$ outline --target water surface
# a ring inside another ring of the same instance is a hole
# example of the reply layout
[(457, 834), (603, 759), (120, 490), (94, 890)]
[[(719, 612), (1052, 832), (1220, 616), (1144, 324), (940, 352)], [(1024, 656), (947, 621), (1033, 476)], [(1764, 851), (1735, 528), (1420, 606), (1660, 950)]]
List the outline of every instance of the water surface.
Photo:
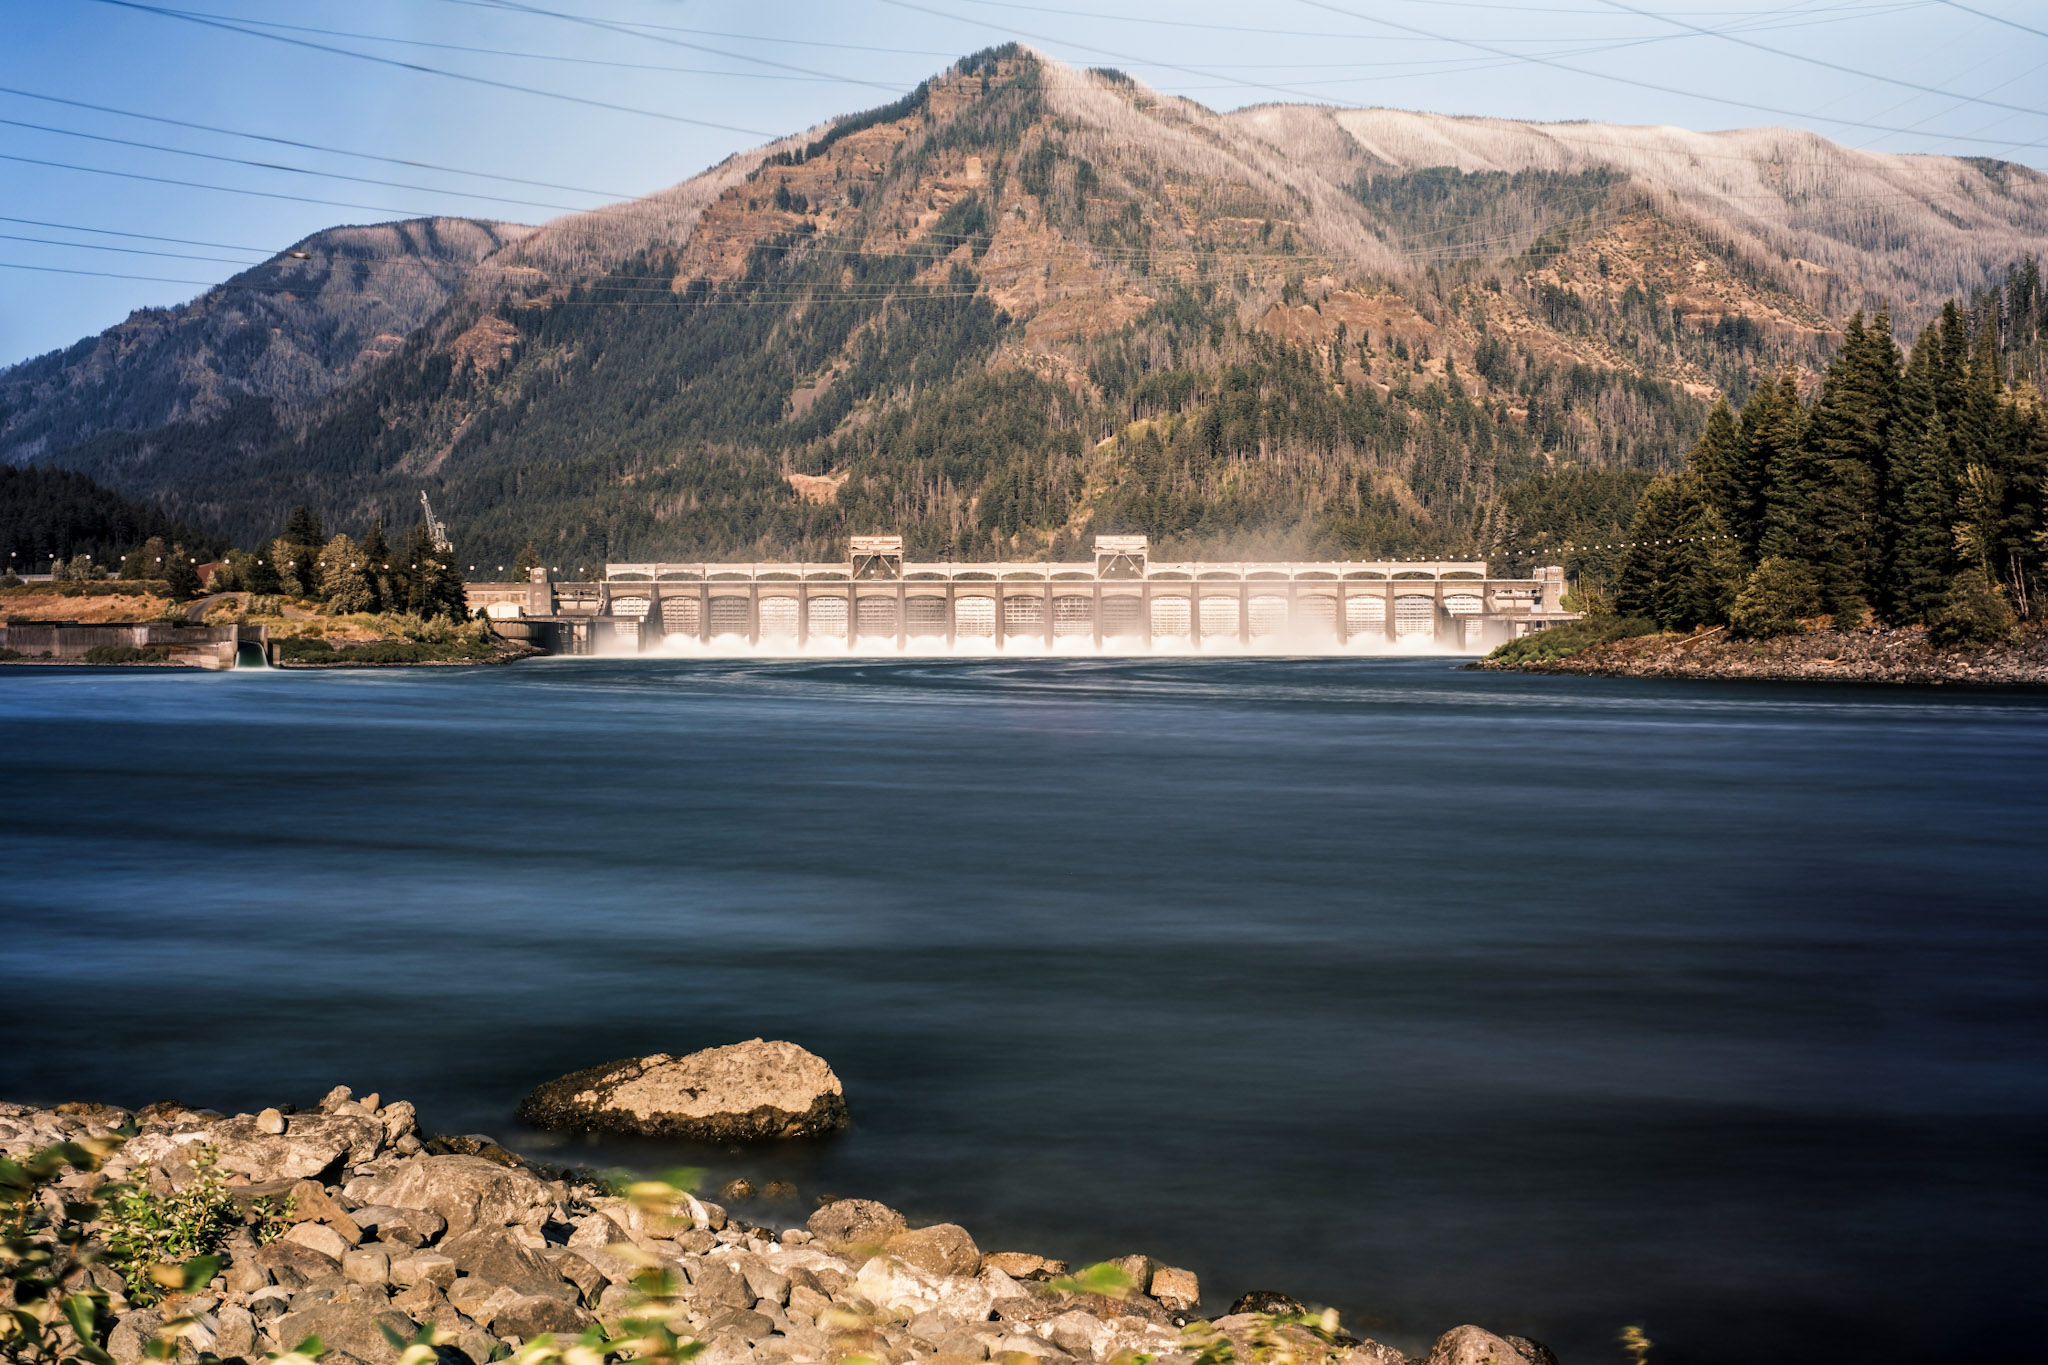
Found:
[[(970, 1227), (983, 1245), (1090, 1260), (1137, 1250), (1198, 1270), (1215, 1307), (1256, 1286), (1329, 1303), (1411, 1351), (1461, 1320), (1548, 1340), (1571, 1360), (1616, 1359), (1614, 1332), (1641, 1323), (1666, 1361), (1953, 1360), (2031, 1337), (2041, 1304), (2048, 1128), (2048, 946), (2041, 875), (2048, 699), (2039, 695), (1473, 675), (1434, 660), (558, 661), (498, 669), (206, 675), (144, 670), (1, 670), (0, 1093), (12, 1098), (180, 1099), (229, 1111), (316, 1097), (337, 1081), (419, 1101), (427, 1123), (579, 1162), (696, 1163), (889, 1202)], [(683, 1051), (758, 1035), (793, 1039), (828, 1057), (845, 1081), (857, 1125), (839, 1140), (764, 1155), (560, 1141), (518, 1129), (510, 1110), (535, 1081), (624, 1054)]]

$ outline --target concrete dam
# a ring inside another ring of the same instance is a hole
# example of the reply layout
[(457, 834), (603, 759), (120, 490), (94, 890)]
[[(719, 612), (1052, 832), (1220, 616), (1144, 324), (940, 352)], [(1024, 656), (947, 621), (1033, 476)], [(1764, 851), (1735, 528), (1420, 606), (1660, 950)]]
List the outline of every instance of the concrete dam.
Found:
[(845, 563), (612, 563), (598, 582), (560, 582), (536, 568), (527, 582), (470, 584), (468, 603), (500, 626), (557, 653), (868, 654), (961, 652), (1346, 654), (1387, 652), (1474, 653), (1566, 618), (1563, 569), (1550, 566), (1523, 580), (1491, 577), (1484, 561), (1154, 562), (1144, 536), (1097, 535), (1092, 561), (963, 563), (906, 561), (898, 536), (855, 536)]

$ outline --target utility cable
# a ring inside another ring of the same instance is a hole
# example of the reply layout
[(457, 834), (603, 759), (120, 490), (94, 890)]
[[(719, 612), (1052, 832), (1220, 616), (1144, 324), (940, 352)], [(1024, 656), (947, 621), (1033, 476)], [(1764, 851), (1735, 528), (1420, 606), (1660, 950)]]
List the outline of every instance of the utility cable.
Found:
[(843, 77), (814, 69), (724, 50), (638, 30), (626, 24), (548, 9), (514, 0), (489, 0), (489, 7), (506, 11), (542, 16), (691, 50), (699, 51), (809, 76), (819, 77), (896, 92), (900, 87), (859, 78)]
[(93, 0), (102, 4), (147, 13), (286, 44), (348, 57), (367, 62), (595, 108), (638, 115), (675, 123), (776, 140), (777, 135), (759, 130), (584, 97), (347, 49), (279, 33), (272, 33), (134, 0)]
[(2040, 37), (2048, 38), (2048, 30), (2038, 29), (1998, 15), (1970, 7), (1953, 0), (1936, 0), (1936, 2), (1983, 19)]
[(421, 169), (581, 194), (622, 199), (632, 197), (619, 191), (601, 190), (463, 169), (434, 163), (360, 152), (270, 135), (227, 128), (39, 93), (0, 85), (0, 93), (134, 119), (307, 150)]
[(445, 195), (566, 212), (585, 211), (578, 206), (515, 198), (475, 191), (419, 185), (329, 171), (319, 171), (291, 165), (192, 150), (1, 117), (0, 124), (86, 140), (269, 170), (423, 193)]
[(1669, 23), (1699, 35), (1719, 38), (1746, 48), (1868, 80), (1896, 86), (1914, 91), (2048, 119), (2048, 110), (1987, 99), (1862, 70), (1819, 58), (1771, 47), (1726, 31), (1714, 31), (1674, 18), (1658, 15), (1618, 0), (1601, 0), (1608, 6), (1624, 12)]
[[(1576, 75), (1608, 81), (1658, 93), (1702, 100), (1798, 120), (1812, 120), (1882, 132), (1920, 135), (1915, 130), (1839, 117), (1807, 113), (1723, 96), (1681, 89), (1570, 64), (1540, 55), (1514, 53), (1474, 40), (1447, 35), (1338, 6), (1325, 0), (1296, 0), (1302, 4), (1363, 22), (1430, 37), (1480, 51), (1550, 67)], [(1947, 140), (2030, 149), (2048, 145), (2044, 141), (2024, 142), (1954, 135)], [(901, 0), (884, 0), (884, 3), (901, 3)]]

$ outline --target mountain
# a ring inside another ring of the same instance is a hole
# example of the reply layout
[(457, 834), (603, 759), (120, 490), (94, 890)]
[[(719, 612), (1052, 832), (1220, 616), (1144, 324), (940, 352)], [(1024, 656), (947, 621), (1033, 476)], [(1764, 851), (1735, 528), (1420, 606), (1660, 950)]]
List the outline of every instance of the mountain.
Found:
[[(1388, 111), (1266, 106), (1220, 115), (1107, 70), (1076, 71), (1012, 45), (970, 56), (899, 101), (736, 157), (673, 189), (521, 234), (472, 267), (439, 311), (316, 403), (265, 424), (233, 411), (87, 440), (56, 458), (189, 519), (253, 541), (303, 500), (336, 526), (408, 520), (421, 487), (444, 509), (468, 560), (497, 564), (531, 540), (551, 563), (705, 555), (838, 557), (848, 531), (900, 528), (918, 554), (1051, 554), (1095, 530), (1147, 531), (1168, 553), (1501, 553), (1543, 507), (1577, 520), (1631, 506), (1644, 472), (1675, 466), (1718, 395), (1737, 399), (1787, 366), (1811, 380), (1854, 310), (1889, 306), (1902, 334), (2048, 241), (2048, 177), (2008, 163), (1854, 152), (1805, 133), (1533, 125)], [(1535, 475), (1565, 479), (1540, 498), (1525, 493)]]
[(518, 225), (440, 218), (323, 230), (178, 308), (141, 310), (99, 335), (0, 372), (0, 463), (19, 463), (68, 448), (104, 431), (143, 431), (173, 423), (217, 417), (238, 399), (274, 400), (289, 406), (321, 397), (392, 350), (456, 296), (470, 267), (532, 230)]

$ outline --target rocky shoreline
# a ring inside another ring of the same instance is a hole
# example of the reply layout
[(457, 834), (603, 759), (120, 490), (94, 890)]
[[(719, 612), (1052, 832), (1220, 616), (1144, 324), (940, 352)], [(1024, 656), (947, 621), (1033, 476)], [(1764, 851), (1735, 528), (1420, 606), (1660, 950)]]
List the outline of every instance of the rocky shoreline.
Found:
[(1931, 685), (2048, 686), (2048, 627), (2030, 625), (2000, 644), (1978, 649), (1939, 649), (1929, 642), (1924, 627), (1843, 631), (1822, 629), (1760, 641), (1731, 638), (1725, 629), (1631, 637), (1594, 645), (1564, 658), (1515, 662), (1481, 660), (1469, 666), (1480, 670), (1618, 677), (1816, 681)]
[[(702, 1344), (703, 1365), (1225, 1365), (1414, 1365), (1399, 1349), (1345, 1334), (1332, 1314), (1315, 1315), (1281, 1294), (1251, 1292), (1210, 1318), (1195, 1274), (1136, 1255), (1069, 1275), (1060, 1263), (1023, 1252), (982, 1253), (967, 1230), (950, 1224), (912, 1228), (895, 1210), (858, 1198), (824, 1203), (801, 1224), (771, 1229), (685, 1191), (638, 1183), (619, 1191), (590, 1176), (532, 1165), (485, 1138), (432, 1138), (419, 1131), (414, 1105), (334, 1089), (314, 1109), (228, 1116), (166, 1103), (132, 1112), (92, 1103), (45, 1107), (0, 1103), (0, 1155), (19, 1163), (56, 1144), (114, 1139), (99, 1170), (67, 1170), (42, 1196), (48, 1206), (90, 1198), (103, 1181), (120, 1181), (163, 1201), (215, 1188), (237, 1213), (202, 1284), (168, 1291), (159, 1303), (133, 1303), (108, 1263), (79, 1272), (107, 1295), (99, 1342), (115, 1365), (146, 1365), (153, 1339), (176, 1360), (255, 1365), (318, 1337), (323, 1365), (399, 1365), (407, 1343), (428, 1342), (437, 1365), (539, 1360), (599, 1325), (657, 1314), (677, 1336)], [(1426, 1365), (1556, 1365), (1541, 1344), (1460, 1325), (1436, 1340)], [(753, 1192), (729, 1185), (735, 1204)]]

